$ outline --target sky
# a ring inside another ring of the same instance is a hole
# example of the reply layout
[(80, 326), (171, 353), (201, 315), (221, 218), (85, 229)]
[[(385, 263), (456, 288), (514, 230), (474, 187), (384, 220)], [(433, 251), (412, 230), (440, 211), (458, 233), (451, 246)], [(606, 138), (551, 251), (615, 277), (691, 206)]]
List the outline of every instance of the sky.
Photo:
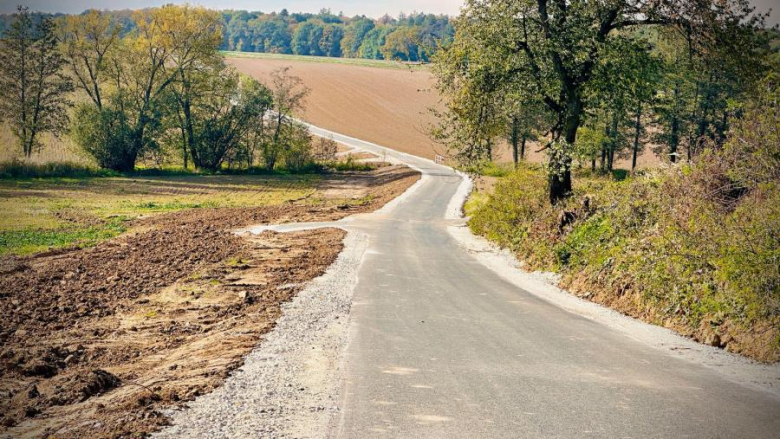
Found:
[[(323, 8), (330, 8), (333, 13), (342, 12), (348, 16), (361, 15), (377, 18), (387, 13), (395, 17), (399, 12), (409, 13), (415, 11), (420, 12), (456, 15), (464, 0), (292, 0), (190, 0), (189, 3), (216, 9), (241, 9), (266, 12), (278, 11), (284, 8), (291, 12), (317, 12)], [(33, 10), (48, 12), (79, 13), (89, 8), (106, 9), (135, 9), (171, 3), (183, 3), (188, 2), (183, 0), (7, 0), (0, 0), (0, 13), (12, 13), (19, 3), (29, 6)], [(780, 24), (780, 0), (750, 0), (760, 12), (773, 8), (773, 13), (769, 20), (769, 25)]]

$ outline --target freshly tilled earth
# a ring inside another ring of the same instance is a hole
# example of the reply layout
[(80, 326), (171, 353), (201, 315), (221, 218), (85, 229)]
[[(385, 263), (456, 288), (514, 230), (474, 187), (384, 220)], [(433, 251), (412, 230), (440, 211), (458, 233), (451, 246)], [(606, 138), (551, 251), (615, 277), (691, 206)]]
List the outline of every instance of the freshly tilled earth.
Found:
[(3, 415), (0, 436), (123, 437), (148, 433), (169, 422), (160, 409), (177, 406), (220, 385), (279, 318), (282, 303), (290, 300), (311, 279), (322, 274), (342, 249), (343, 230), (329, 229), (282, 234), (267, 232), (252, 238), (236, 236), (231, 230), (252, 224), (334, 220), (356, 213), (374, 210), (401, 193), (420, 177), (407, 169), (391, 167), (366, 176), (351, 175), (322, 189), (324, 193), (337, 187), (345, 201), (351, 189), (361, 201), (312, 205), (292, 203), (276, 207), (189, 210), (137, 220), (131, 233), (88, 249), (72, 248), (20, 258), (6, 258), (0, 262), (0, 371), (0, 407)]

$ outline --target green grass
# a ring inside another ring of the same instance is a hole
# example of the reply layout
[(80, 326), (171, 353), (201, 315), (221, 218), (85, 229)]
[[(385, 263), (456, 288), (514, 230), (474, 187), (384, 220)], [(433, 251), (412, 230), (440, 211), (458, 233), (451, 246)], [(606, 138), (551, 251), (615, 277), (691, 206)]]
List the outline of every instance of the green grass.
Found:
[(461, 171), (474, 175), (489, 177), (504, 177), (512, 173), (514, 166), (512, 163), (499, 163), (491, 161), (487, 161), (480, 163), (463, 168)]
[(314, 193), (320, 177), (314, 174), (282, 175), (212, 175), (180, 174), (180, 175), (113, 177), (55, 177), (0, 180), (0, 254), (26, 254), (74, 244), (89, 245), (125, 232), (127, 221), (139, 217), (186, 209), (232, 207), (252, 207), (276, 205), (292, 200), (302, 199)]
[(86, 227), (65, 227), (58, 229), (39, 229), (31, 228), (20, 230), (9, 230), (0, 232), (0, 255), (10, 253), (20, 255), (32, 254), (49, 249), (58, 248), (76, 244), (86, 247), (93, 245), (100, 241), (114, 237), (126, 231), (123, 218), (113, 218), (103, 224)]
[(228, 58), (246, 58), (276, 60), (294, 61), (335, 64), (391, 69), (414, 70), (424, 70), (428, 68), (425, 64), (382, 60), (355, 58), (328, 57), (316, 56), (295, 55), (249, 52), (224, 51), (221, 53)]

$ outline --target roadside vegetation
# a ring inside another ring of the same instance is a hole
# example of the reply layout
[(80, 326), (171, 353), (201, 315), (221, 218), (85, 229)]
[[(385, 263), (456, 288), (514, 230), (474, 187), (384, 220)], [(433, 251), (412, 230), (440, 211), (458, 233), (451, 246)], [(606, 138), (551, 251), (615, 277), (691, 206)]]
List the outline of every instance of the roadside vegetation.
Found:
[(562, 286), (581, 297), (607, 305), (625, 313), (676, 330), (702, 342), (768, 362), (780, 362), (780, 173), (780, 120), (779, 95), (775, 83), (765, 83), (761, 96), (746, 108), (744, 117), (734, 122), (722, 148), (705, 150), (695, 161), (668, 168), (643, 171), (633, 176), (604, 174), (576, 167), (573, 194), (554, 206), (549, 203), (546, 190), (546, 171), (539, 165), (523, 164), (497, 183), (492, 194), (478, 193), (466, 205), (471, 230), (513, 251), (532, 270), (556, 271), (562, 274)]
[[(754, 14), (747, 1), (731, 0), (728, 8), (680, 0), (671, 9), (628, 1), (563, 9), (555, 2), (469, 2), (455, 23), (455, 40), (436, 55), (434, 68), (446, 108), (439, 113), (442, 123), (432, 132), (473, 175), (486, 176), (493, 186), (473, 195), (465, 207), (473, 231), (513, 251), (532, 270), (559, 271), (562, 285), (576, 294), (716, 346), (766, 362), (780, 362), (780, 157), (777, 30), (765, 28), (763, 15)], [(649, 149), (666, 159), (657, 169), (636, 169), (636, 156)], [(508, 142), (514, 151), (514, 166), (505, 167), (492, 163), (493, 150)], [(547, 151), (547, 160), (541, 166), (524, 163), (524, 151), (529, 147)], [(616, 169), (616, 157), (629, 158), (630, 169)]]

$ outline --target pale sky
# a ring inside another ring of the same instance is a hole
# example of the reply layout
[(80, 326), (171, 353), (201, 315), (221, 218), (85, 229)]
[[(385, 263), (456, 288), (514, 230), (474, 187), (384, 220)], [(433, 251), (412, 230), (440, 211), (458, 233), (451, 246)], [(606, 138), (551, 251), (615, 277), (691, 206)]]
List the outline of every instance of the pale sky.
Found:
[(377, 1), (355, 0), (195, 0), (188, 1), (178, 0), (65, 0), (58, 1), (45, 0), (0, 0), (0, 13), (13, 13), (18, 4), (23, 4), (36, 11), (47, 12), (79, 13), (89, 8), (104, 9), (135, 9), (173, 3), (189, 3), (215, 9), (233, 9), (268, 12), (277, 11), (286, 8), (291, 12), (308, 12), (315, 13), (324, 8), (329, 8), (336, 14), (342, 11), (348, 16), (363, 15), (377, 18), (387, 13), (395, 17), (399, 12), (409, 13), (414, 11), (439, 14), (457, 15), (463, 0), (389, 0)]
[[(378, 18), (386, 13), (395, 16), (400, 12), (408, 13), (412, 12), (441, 13), (456, 16), (463, 0), (315, 0), (143, 0), (0, 0), (0, 13), (12, 13), (20, 3), (28, 6), (33, 10), (48, 12), (79, 13), (89, 8), (104, 9), (135, 9), (171, 3), (191, 3), (215, 9), (241, 9), (253, 11), (272, 12), (286, 8), (291, 12), (317, 12), (323, 8), (330, 8), (333, 13), (344, 12), (347, 16), (362, 15)], [(780, 23), (780, 0), (750, 0), (761, 11), (774, 9), (768, 23), (772, 25)]]

